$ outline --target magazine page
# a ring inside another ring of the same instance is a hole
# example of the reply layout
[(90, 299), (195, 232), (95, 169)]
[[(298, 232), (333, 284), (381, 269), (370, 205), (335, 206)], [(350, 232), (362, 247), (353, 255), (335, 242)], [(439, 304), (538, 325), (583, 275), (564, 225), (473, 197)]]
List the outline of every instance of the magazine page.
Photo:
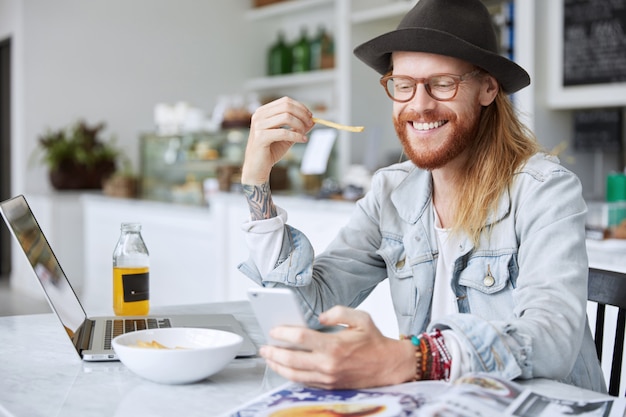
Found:
[(607, 417), (622, 417), (626, 416), (626, 399), (613, 397), (605, 400), (587, 401), (575, 401), (550, 398), (530, 392), (527, 394), (519, 404), (510, 411), (510, 416), (529, 417), (553, 417), (570, 416)]
[(339, 417), (343, 416), (376, 417), (408, 417), (417, 415), (416, 411), (428, 401), (439, 395), (451, 385), (447, 383), (438, 381), (419, 381), (409, 383), (373, 389), (351, 390), (325, 390), (312, 388), (293, 383), (288, 383), (269, 393), (265, 394), (245, 405), (223, 416), (226, 417), (295, 417), (326, 416)]
[(451, 417), (459, 417), (463, 416), (482, 417), (502, 416), (506, 415), (507, 411), (525, 391), (523, 387), (513, 382), (499, 379), (487, 374), (471, 374), (460, 378), (447, 390), (427, 404), (415, 415), (430, 417), (440, 416)]
[(600, 400), (580, 401), (552, 398), (535, 393), (514, 382), (498, 378), (491, 375), (478, 373), (464, 376), (452, 384), (439, 381), (421, 381), (372, 389), (350, 390), (325, 390), (308, 387), (294, 383), (287, 383), (222, 416), (225, 417), (343, 417), (482, 417), (505, 416), (524, 417), (556, 417), (573, 415), (587, 417), (626, 417), (626, 398), (606, 397)]
[(626, 399), (611, 397), (602, 400), (586, 401), (576, 401), (553, 398), (534, 393), (513, 382), (497, 378), (488, 374), (472, 374), (458, 379), (451, 388), (445, 391), (431, 402), (426, 404), (418, 411), (417, 416), (432, 417), (438, 416), (453, 417), (490, 417), (495, 416), (540, 417), (581, 416), (593, 417), (624, 417), (626, 408)]

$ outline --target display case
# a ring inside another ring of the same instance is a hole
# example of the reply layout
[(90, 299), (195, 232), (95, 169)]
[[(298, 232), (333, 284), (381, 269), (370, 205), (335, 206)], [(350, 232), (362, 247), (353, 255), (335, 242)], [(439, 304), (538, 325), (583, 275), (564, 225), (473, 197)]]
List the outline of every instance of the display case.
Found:
[[(249, 130), (245, 128), (232, 128), (209, 133), (205, 132), (171, 135), (159, 135), (155, 133), (147, 133), (140, 136), (140, 170), (139, 197), (146, 200), (169, 202), (196, 205), (205, 205), (209, 203), (210, 194), (217, 191), (239, 191), (241, 186), (241, 169)], [(301, 162), (304, 144), (295, 144), (280, 162), (273, 167), (270, 177), (270, 185), (273, 190), (299, 193), (303, 182), (313, 180), (307, 176), (301, 176), (298, 171)]]
[(144, 199), (198, 205), (207, 204), (207, 194), (218, 189), (228, 191), (233, 183), (238, 182), (237, 178), (242, 162), (248, 133), (247, 129), (229, 129), (216, 132), (201, 132), (163, 136), (152, 133), (148, 133), (140, 135), (140, 197)]

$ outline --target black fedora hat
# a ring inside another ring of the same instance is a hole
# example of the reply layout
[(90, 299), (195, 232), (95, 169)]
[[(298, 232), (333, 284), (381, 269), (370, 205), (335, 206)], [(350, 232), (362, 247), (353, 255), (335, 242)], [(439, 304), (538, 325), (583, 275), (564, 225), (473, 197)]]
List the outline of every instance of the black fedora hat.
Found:
[(398, 51), (426, 52), (448, 56), (467, 61), (487, 71), (497, 79), (506, 93), (514, 93), (530, 84), (530, 78), (527, 72), (517, 64), (498, 53), (497, 38), (489, 12), (480, 0), (419, 0), (415, 7), (408, 12), (395, 30), (379, 36), (355, 48), (354, 52), (357, 57), (381, 74), (385, 74), (390, 68), (391, 52)]

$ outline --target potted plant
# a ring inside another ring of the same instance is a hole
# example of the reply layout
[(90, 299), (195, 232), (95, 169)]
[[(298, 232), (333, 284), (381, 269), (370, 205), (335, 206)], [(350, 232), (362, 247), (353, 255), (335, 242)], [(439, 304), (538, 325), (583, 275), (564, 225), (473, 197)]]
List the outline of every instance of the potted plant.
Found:
[(80, 189), (101, 189), (103, 180), (115, 172), (118, 159), (122, 154), (113, 144), (112, 140), (108, 142), (101, 139), (100, 135), (105, 126), (103, 122), (90, 127), (84, 120), (80, 120), (71, 126), (57, 130), (48, 130), (38, 138), (39, 147), (43, 154), (42, 159), (49, 169), (49, 176), (52, 186), (57, 190)]

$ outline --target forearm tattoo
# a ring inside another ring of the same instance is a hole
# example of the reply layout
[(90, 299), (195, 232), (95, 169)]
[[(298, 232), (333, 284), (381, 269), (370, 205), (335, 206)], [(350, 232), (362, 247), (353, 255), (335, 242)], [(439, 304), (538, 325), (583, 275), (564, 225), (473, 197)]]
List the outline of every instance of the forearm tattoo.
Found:
[(251, 220), (260, 220), (272, 218), (277, 216), (277, 211), (272, 199), (269, 184), (267, 182), (261, 185), (249, 185), (243, 184), (243, 192), (247, 199), (251, 216)]

